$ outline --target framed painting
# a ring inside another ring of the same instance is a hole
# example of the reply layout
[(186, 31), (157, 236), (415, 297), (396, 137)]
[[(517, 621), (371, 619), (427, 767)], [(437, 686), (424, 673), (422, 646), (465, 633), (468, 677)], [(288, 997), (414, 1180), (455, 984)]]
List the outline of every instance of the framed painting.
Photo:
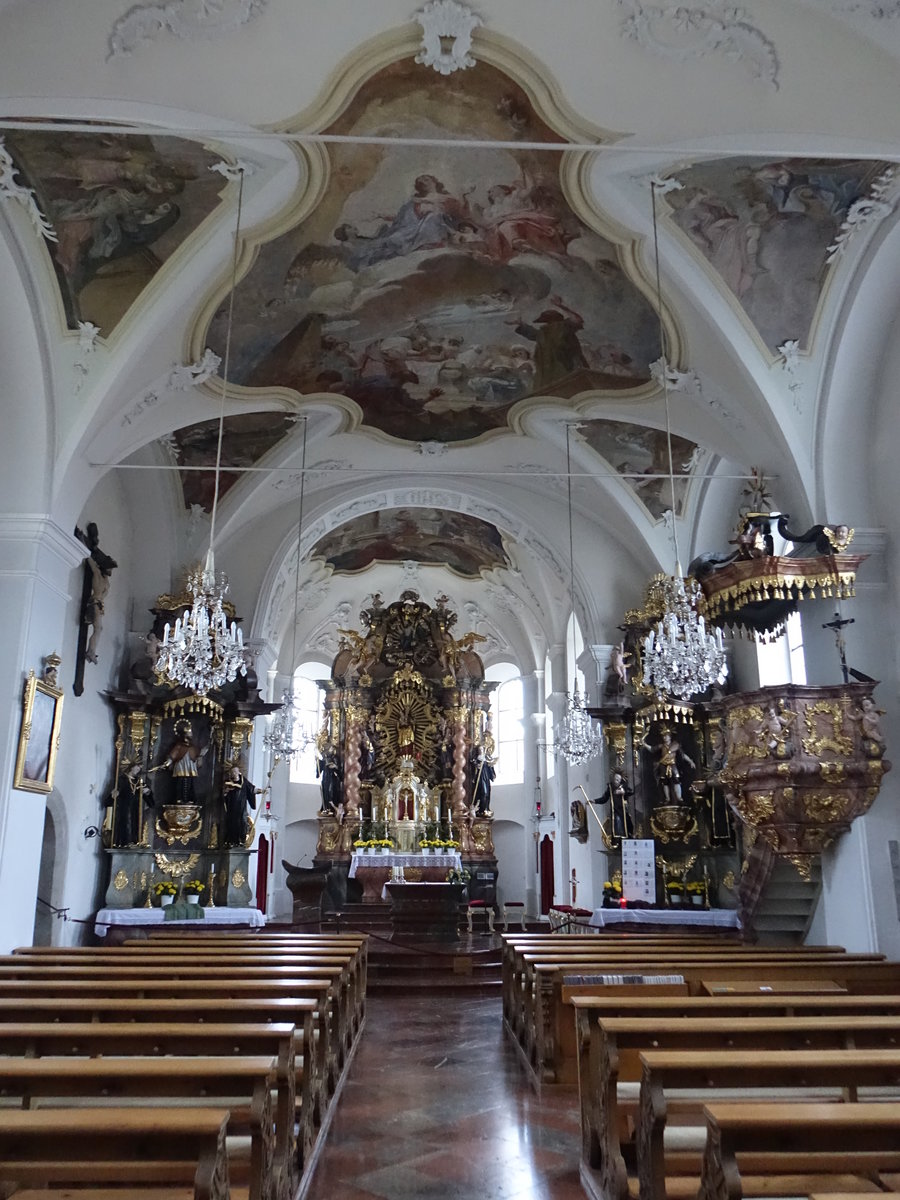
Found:
[(52, 789), (59, 739), (63, 696), (63, 692), (38, 679), (30, 672), (24, 687), (23, 713), (13, 785), (17, 789), (48, 794)]

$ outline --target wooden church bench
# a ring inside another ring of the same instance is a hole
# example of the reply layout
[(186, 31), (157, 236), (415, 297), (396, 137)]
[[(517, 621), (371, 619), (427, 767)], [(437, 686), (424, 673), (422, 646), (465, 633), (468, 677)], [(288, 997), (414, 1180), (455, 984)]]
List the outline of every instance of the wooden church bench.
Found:
[(112, 1189), (115, 1195), (133, 1195), (138, 1188), (147, 1188), (156, 1200), (156, 1188), (190, 1187), (195, 1200), (227, 1200), (236, 1193), (229, 1190), (226, 1138), (230, 1114), (221, 1108), (207, 1107), (185, 1111), (151, 1108), (22, 1111), (0, 1110), (0, 1187), (6, 1193), (23, 1185), (69, 1187), (88, 1197), (97, 1185)]
[[(574, 1082), (576, 1045), (570, 1015), (562, 996), (599, 991), (594, 976), (639, 976), (646, 981), (655, 977), (680, 977), (687, 991), (697, 994), (711, 964), (687, 957), (655, 955), (651, 960), (626, 959), (615, 965), (608, 962), (593, 965), (589, 975), (579, 963), (577, 976), (557, 963), (540, 960), (531, 963), (514, 1016), (513, 1031), (533, 1072), (533, 1079), (547, 1083)], [(863, 992), (871, 986), (871, 994), (900, 990), (900, 969), (897, 964), (881, 962), (799, 963), (788, 958), (785, 962), (769, 959), (764, 962), (717, 964), (717, 972), (739, 980), (758, 979), (764, 970), (766, 980), (781, 987), (785, 994), (796, 994), (793, 987), (798, 984), (801, 991), (821, 975), (838, 976), (836, 981), (850, 990)]]
[[(643, 1053), (639, 1120), (637, 1134), (637, 1176), (642, 1200), (666, 1200), (667, 1177), (676, 1174), (699, 1178), (702, 1138), (693, 1151), (685, 1145), (678, 1151), (666, 1153), (664, 1143), (670, 1092), (680, 1092), (675, 1104), (681, 1123), (692, 1110), (699, 1117), (703, 1104), (725, 1089), (741, 1091), (740, 1103), (798, 1102), (807, 1103), (811, 1100), (860, 1101), (860, 1089), (877, 1089), (880, 1095), (864, 1097), (879, 1108), (885, 1093), (894, 1101), (900, 1100), (900, 1053), (896, 1049), (771, 1051), (757, 1048), (751, 1051), (655, 1051)], [(615, 1155), (615, 1124), (611, 1119), (606, 1125), (611, 1134), (608, 1151)], [(760, 1162), (749, 1169), (761, 1173), (765, 1168)], [(771, 1096), (772, 1091), (791, 1093)], [(900, 1157), (900, 1140), (895, 1148)], [(821, 1091), (819, 1098), (809, 1095)]]
[[(224, 1060), (238, 1056), (266, 1056), (275, 1061), (276, 1079), (284, 1109), (277, 1117), (278, 1127), (287, 1134), (288, 1143), (280, 1148), (289, 1158), (296, 1157), (299, 1172), (315, 1136), (307, 1087), (304, 1080), (302, 1064), (297, 1062), (295, 1052), (295, 1026), (287, 1023), (257, 1024), (174, 1022), (95, 1022), (0, 1024), (0, 1055), (34, 1058), (79, 1056), (83, 1058), (179, 1056), (213, 1057)], [(0, 1079), (6, 1063), (0, 1058)]]
[(199, 976), (203, 969), (221, 974), (222, 962), (227, 961), (230, 975), (239, 971), (243, 977), (276, 977), (281, 974), (291, 974), (294, 966), (307, 970), (311, 968), (346, 971), (346, 978), (342, 980), (342, 993), (345, 997), (347, 1042), (342, 1049), (342, 1057), (351, 1051), (353, 1041), (361, 1029), (364, 1018), (365, 989), (364, 960), (353, 953), (331, 950), (326, 953), (245, 951), (232, 948), (214, 951), (205, 948), (188, 952), (153, 951), (124, 954), (119, 949), (109, 950), (102, 948), (83, 954), (62, 953), (42, 956), (36, 960), (29, 956), (0, 956), (0, 979), (12, 976), (25, 979), (28, 964), (47, 974), (58, 972), (58, 977), (89, 975), (107, 967), (113, 968), (119, 977), (137, 977), (143, 973), (160, 972), (171, 978)]
[[(139, 1009), (135, 1002), (155, 999), (178, 1001), (182, 1016), (206, 1014), (206, 1019), (216, 1020), (233, 1011), (224, 1003), (230, 1000), (257, 1002), (269, 999), (285, 999), (284, 1012), (300, 999), (314, 1000), (315, 1025), (310, 1044), (303, 1049), (304, 1076), (308, 1074), (310, 1099), (314, 1120), (320, 1124), (336, 1085), (336, 1054), (329, 1046), (329, 981), (304, 979), (270, 981), (233, 979), (209, 980), (126, 980), (111, 978), (104, 980), (0, 980), (0, 1021), (17, 1012), (21, 1020), (35, 1019), (33, 1013), (55, 999), (60, 1002), (58, 1012), (73, 1012), (72, 1002), (90, 1007), (94, 1002), (111, 1001), (113, 1006), (97, 1003), (97, 1011), (103, 1009), (117, 1019), (137, 1013)], [(18, 1006), (5, 1004), (6, 1000), (19, 1002)]]
[(900, 1103), (861, 1104), (857, 1103), (838, 1104), (768, 1103), (750, 1104), (712, 1103), (704, 1108), (707, 1130), (699, 1194), (706, 1200), (732, 1200), (753, 1193), (749, 1175), (763, 1176), (770, 1195), (777, 1185), (780, 1195), (810, 1194), (820, 1190), (865, 1191), (863, 1175), (872, 1178), (875, 1172), (896, 1171), (900, 1162)]
[(19, 1107), (33, 1110), (86, 1109), (96, 1113), (111, 1105), (119, 1109), (161, 1103), (172, 1112), (217, 1105), (231, 1112), (228, 1143), (229, 1176), (234, 1183), (248, 1186), (248, 1200), (287, 1200), (293, 1180), (299, 1175), (291, 1161), (293, 1122), (293, 1088), (284, 1076), (278, 1081), (274, 1062), (269, 1056), (210, 1059), (197, 1057), (111, 1058), (7, 1058), (0, 1069), (0, 1109), (14, 1101)]

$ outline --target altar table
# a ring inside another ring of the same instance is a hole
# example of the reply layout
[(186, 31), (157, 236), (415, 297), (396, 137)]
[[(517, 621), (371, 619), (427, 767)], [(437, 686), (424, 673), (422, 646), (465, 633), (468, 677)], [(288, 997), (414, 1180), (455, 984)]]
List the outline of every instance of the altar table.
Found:
[(693, 926), (731, 929), (740, 927), (737, 910), (719, 909), (702, 909), (689, 906), (677, 906), (672, 908), (660, 909), (596, 908), (588, 924), (601, 928), (613, 925), (626, 924), (635, 924), (665, 926)]
[(464, 884), (437, 881), (409, 883), (387, 882), (386, 887), (391, 899), (391, 913), (393, 937), (409, 937), (428, 940), (457, 941), (460, 906), (465, 889)]
[(367, 903), (383, 901), (383, 888), (391, 879), (394, 867), (402, 867), (407, 870), (414, 869), (424, 882), (444, 882), (447, 872), (453, 868), (459, 869), (461, 865), (460, 853), (454, 852), (432, 855), (394, 853), (386, 854), (359, 852), (352, 855), (348, 874), (350, 878), (357, 878), (363, 889), (363, 901)]
[[(165, 920), (163, 908), (147, 908), (108, 908), (99, 910), (95, 919), (94, 932), (97, 937), (106, 937), (112, 927), (122, 927), (115, 930), (117, 934), (128, 936), (135, 927), (162, 926)], [(266, 923), (265, 915), (257, 908), (216, 907), (203, 909), (205, 914), (203, 921), (191, 920), (180, 921), (174, 920), (165, 922), (166, 927), (190, 928), (201, 931), (210, 925), (229, 925), (256, 929), (264, 927)]]

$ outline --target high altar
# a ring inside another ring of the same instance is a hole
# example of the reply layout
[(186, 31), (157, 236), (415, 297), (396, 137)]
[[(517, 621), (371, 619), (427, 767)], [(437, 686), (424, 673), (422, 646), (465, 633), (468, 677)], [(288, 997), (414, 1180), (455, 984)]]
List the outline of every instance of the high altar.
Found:
[(495, 746), (490, 728), (489, 703), (494, 684), (485, 681), (483, 663), (473, 647), (481, 640), (478, 634), (453, 635), (458, 616), (447, 608), (447, 596), (437, 597), (433, 608), (409, 590), (386, 607), (378, 594), (360, 615), (361, 631), (341, 628), (342, 642), (325, 689), (325, 720), (317, 742), (323, 796), (315, 865), (361, 884), (366, 899), (380, 899), (381, 887), (398, 864), (409, 882), (445, 880), (449, 867), (461, 866), (470, 872), (469, 897), (495, 901), (497, 866), (493, 845), (490, 788), (494, 776)]

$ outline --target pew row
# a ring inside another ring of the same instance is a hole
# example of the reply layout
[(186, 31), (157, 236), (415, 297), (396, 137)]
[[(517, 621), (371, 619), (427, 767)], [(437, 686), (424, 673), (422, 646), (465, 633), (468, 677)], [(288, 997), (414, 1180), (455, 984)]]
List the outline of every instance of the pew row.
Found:
[(208, 1107), (176, 1112), (157, 1107), (101, 1110), (75, 1109), (64, 1111), (17, 1111), (0, 1109), (0, 1187), (4, 1196), (21, 1194), (20, 1187), (37, 1188), (41, 1197), (53, 1197), (55, 1189), (76, 1189), (75, 1194), (113, 1200), (168, 1200), (173, 1187), (179, 1187), (196, 1200), (230, 1200), (246, 1196), (246, 1189), (231, 1189), (229, 1182), (226, 1140), (230, 1118), (227, 1110)]

